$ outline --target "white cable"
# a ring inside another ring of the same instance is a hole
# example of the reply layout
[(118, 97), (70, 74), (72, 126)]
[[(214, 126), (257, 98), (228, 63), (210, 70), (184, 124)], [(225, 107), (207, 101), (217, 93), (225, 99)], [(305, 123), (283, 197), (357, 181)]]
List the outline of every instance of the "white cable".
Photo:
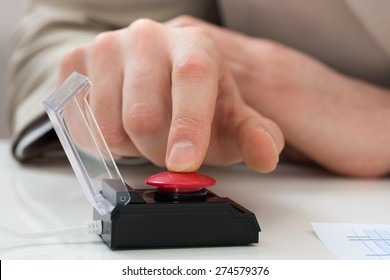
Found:
[(95, 220), (93, 221), (88, 221), (83, 225), (64, 228), (55, 230), (51, 230), (40, 232), (18, 232), (0, 225), (0, 231), (8, 235), (19, 238), (28, 239), (44, 238), (71, 234), (85, 232), (85, 234), (103, 234), (103, 228), (102, 224), (103, 224), (101, 220)]

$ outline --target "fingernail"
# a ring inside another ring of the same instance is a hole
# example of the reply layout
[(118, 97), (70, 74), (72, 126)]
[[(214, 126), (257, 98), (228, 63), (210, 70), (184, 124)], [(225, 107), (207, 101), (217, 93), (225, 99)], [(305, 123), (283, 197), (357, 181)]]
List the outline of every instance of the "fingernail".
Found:
[(192, 142), (187, 140), (183, 140), (183, 141), (178, 142), (173, 145), (168, 158), (167, 165), (168, 169), (179, 172), (184, 170), (190, 167), (194, 164), (195, 160), (195, 150), (194, 146)]
[(266, 135), (270, 138), (276, 157), (278, 163), (279, 161), (279, 154), (278, 149), (274, 140), (272, 136), (266, 131), (264, 131)]

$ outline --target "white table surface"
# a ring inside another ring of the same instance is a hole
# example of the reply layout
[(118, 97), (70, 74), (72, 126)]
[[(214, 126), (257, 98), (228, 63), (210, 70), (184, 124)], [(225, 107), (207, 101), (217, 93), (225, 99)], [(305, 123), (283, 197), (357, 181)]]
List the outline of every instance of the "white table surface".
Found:
[[(34, 240), (19, 239), (0, 232), (0, 259), (6, 259), (233, 259), (335, 259), (333, 255), (318, 239), (311, 226), (311, 222), (332, 222), (390, 224), (390, 179), (355, 179), (339, 177), (315, 168), (306, 168), (287, 165), (280, 165), (275, 172), (266, 175), (253, 173), (243, 165), (223, 168), (202, 168), (202, 172), (217, 179), (217, 185), (211, 189), (220, 196), (227, 196), (255, 213), (262, 229), (259, 244), (235, 247), (183, 248), (111, 251), (97, 236), (87, 236), (80, 234)], [(23, 166), (16, 162), (10, 154), (10, 146), (8, 141), (0, 141), (0, 171), (1, 189), (0, 202), (1, 206), (0, 217), (0, 225), (20, 231), (33, 232), (79, 225), (92, 218), (92, 208), (85, 199), (71, 168), (67, 162), (35, 166)], [(141, 186), (145, 177), (161, 171), (150, 165), (121, 168), (122, 174), (130, 184)]]

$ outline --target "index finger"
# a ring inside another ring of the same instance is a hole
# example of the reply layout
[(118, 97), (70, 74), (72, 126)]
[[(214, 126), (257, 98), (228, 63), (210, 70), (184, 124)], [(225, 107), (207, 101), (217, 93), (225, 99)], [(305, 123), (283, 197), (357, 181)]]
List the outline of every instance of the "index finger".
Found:
[(220, 59), (219, 55), (211, 41), (196, 30), (192, 30), (187, 35), (188, 40), (180, 40), (181, 44), (174, 46), (172, 53), (175, 55), (172, 58), (172, 119), (169, 132), (167, 150), (166, 163), (168, 170), (179, 172), (192, 172), (197, 170), (202, 163), (206, 154), (210, 140), (211, 128), (216, 100), (218, 93), (218, 84), (220, 73)]

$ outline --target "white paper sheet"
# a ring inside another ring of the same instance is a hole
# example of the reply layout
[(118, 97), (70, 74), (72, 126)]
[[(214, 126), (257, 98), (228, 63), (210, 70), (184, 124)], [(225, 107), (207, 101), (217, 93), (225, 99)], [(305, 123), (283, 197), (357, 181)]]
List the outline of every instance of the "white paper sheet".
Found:
[(319, 238), (329, 250), (333, 252), (338, 258), (351, 260), (358, 259), (370, 259), (377, 260), (379, 259), (390, 260), (390, 225), (370, 224), (356, 224), (334, 223), (312, 223), (312, 227)]

